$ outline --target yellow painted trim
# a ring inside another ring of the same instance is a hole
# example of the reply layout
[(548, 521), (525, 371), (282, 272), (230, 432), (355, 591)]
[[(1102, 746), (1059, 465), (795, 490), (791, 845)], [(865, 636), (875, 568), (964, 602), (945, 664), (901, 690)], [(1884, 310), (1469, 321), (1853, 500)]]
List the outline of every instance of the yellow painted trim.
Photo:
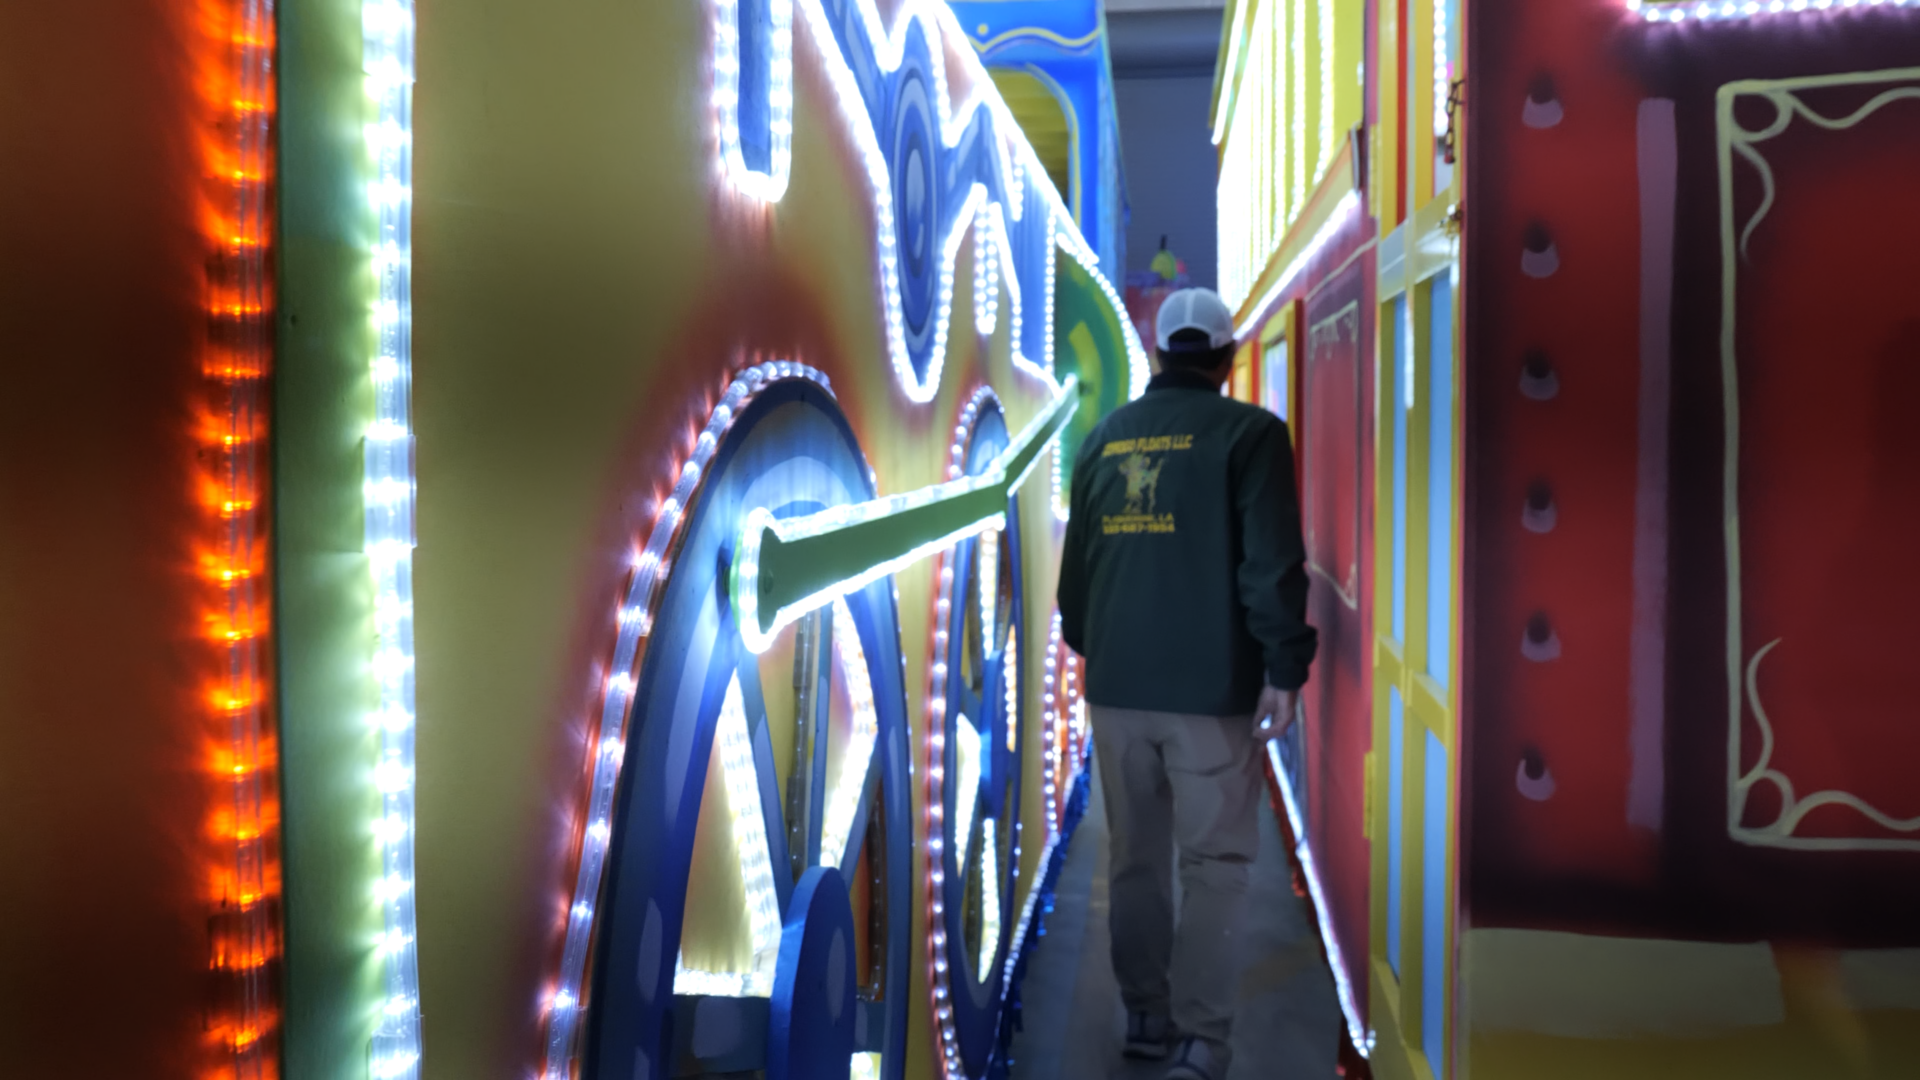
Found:
[(1335, 0), (1336, 10), (1333, 44), (1334, 57), (1332, 74), (1335, 93), (1334, 137), (1344, 143), (1349, 141), (1348, 132), (1365, 121), (1364, 82), (1359, 70), (1365, 58), (1365, 4), (1356, 0)]
[(1404, 76), (1395, 63), (1397, 38), (1401, 30), (1394, 5), (1385, 4), (1378, 6), (1375, 54), (1370, 59), (1369, 70), (1375, 73), (1375, 91), (1377, 98), (1376, 122), (1369, 130), (1369, 189), (1372, 213), (1384, 235), (1398, 226), (1405, 216), (1403, 203), (1395, 184), (1396, 168), (1403, 150), (1394, 134), (1398, 125), (1398, 89)]
[(1451, 694), (1426, 672), (1424, 668), (1411, 672), (1407, 682), (1412, 692), (1402, 694), (1418, 714), (1418, 718), (1427, 729), (1432, 731), (1449, 750), (1453, 749), (1455, 738), (1454, 713), (1449, 699)]
[(1432, 0), (1408, 0), (1407, 8), (1409, 17), (1407, 48), (1409, 70), (1407, 74), (1407, 153), (1409, 157), (1407, 173), (1409, 210), (1417, 211), (1433, 199), (1429, 192), (1433, 184), (1434, 140), (1432, 129), (1433, 97), (1432, 85), (1433, 57), (1432, 40), (1433, 16)]
[(1443, 272), (1450, 271), (1458, 260), (1459, 248), (1458, 239), (1447, 232), (1446, 222), (1455, 205), (1452, 199), (1452, 190), (1448, 189), (1418, 209), (1413, 218), (1415, 242), (1405, 256), (1409, 284), (1419, 284)]

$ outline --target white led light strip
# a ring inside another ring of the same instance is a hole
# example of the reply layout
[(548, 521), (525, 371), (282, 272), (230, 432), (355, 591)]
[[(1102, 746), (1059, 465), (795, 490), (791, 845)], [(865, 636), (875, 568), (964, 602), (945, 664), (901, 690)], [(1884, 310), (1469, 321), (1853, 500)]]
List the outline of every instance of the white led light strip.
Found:
[(585, 826), (557, 981), (544, 1006), (547, 1018), (544, 1080), (566, 1080), (571, 1074), (575, 1038), (579, 1028), (581, 988), (592, 939), (595, 908), (610, 840), (614, 795), (623, 761), (629, 709), (636, 686), (631, 672), (638, 669), (652, 626), (653, 609), (671, 567), (666, 556), (676, 543), (689, 506), (704, 478), (704, 471), (735, 418), (753, 396), (777, 380), (804, 379), (815, 383), (831, 398), (833, 389), (824, 374), (803, 364), (783, 361), (755, 365), (730, 382), (677, 475), (673, 491), (659, 508), (645, 544), (636, 557), (627, 593), (617, 618), (617, 637), (602, 700), (598, 728), (600, 739), (592, 765)]
[(1735, 21), (1775, 15), (1815, 12), (1837, 12), (1884, 8), (1900, 8), (1920, 6), (1920, 0), (1763, 0), (1699, 0), (1689, 3), (1643, 3), (1638, 0), (1628, 0), (1626, 10), (1648, 23), (1680, 23), (1690, 21)]
[(1043, 795), (1050, 840), (1059, 830), (1059, 816), (1056, 795), (1064, 761), (1063, 748), (1056, 736), (1059, 727), (1057, 710), (1064, 702), (1058, 691), (1061, 666), (1069, 662), (1063, 651), (1061, 616), (1056, 608), (1052, 616), (1045, 666), (1042, 715), (1045, 719), (1043, 735)]
[(1450, 34), (1448, 5), (1450, 0), (1433, 0), (1433, 130), (1436, 138), (1444, 138), (1449, 126), (1447, 109), (1451, 86), (1449, 38)]
[[(1304, 206), (1306, 194), (1306, 66), (1301, 56), (1294, 56), (1291, 62), (1292, 76), (1292, 99), (1290, 104), (1292, 151), (1290, 155), (1292, 167), (1291, 190), (1289, 201), (1293, 216), (1297, 216)], [(1304, 49), (1308, 0), (1291, 0), (1291, 30), (1289, 40)]]
[(877, 740), (878, 722), (867, 661), (848, 605), (843, 599), (836, 600), (831, 610), (834, 625), (831, 636), (849, 698), (852, 715), (852, 729), (826, 809), (822, 833), (820, 865), (841, 868), (850, 842), (852, 826), (865, 790)]
[(1001, 872), (998, 856), (998, 843), (996, 821), (990, 817), (981, 821), (982, 840), (982, 858), (978, 868), (981, 884), (981, 912), (980, 939), (975, 969), (982, 977), (991, 970), (993, 960), (998, 951), (1001, 930), (999, 881)]
[(747, 972), (715, 972), (686, 968), (683, 959), (677, 959), (673, 991), (677, 994), (740, 997), (769, 997), (772, 993), (782, 926), (772, 874), (770, 850), (739, 679), (736, 673), (729, 684), (714, 733), (720, 755), (730, 826), (744, 889), (753, 956)]
[[(1006, 245), (987, 233), (992, 221), (984, 207), (975, 219), (974, 290), (976, 332), (983, 337), (993, 335), (998, 323), (1002, 252), (1011, 263), (1011, 256)], [(1019, 338), (1018, 283), (1009, 265), (1009, 280), (1013, 287), (1015, 311), (1013, 318), (1012, 341), (1017, 356)], [(1001, 210), (998, 204), (990, 208), (997, 216)], [(1004, 217), (1000, 226), (1004, 234)]]
[(372, 264), (379, 291), (373, 311), (377, 345), (371, 368), (376, 414), (366, 436), (364, 509), (365, 543), (374, 585), (377, 643), (372, 668), (379, 685), (379, 707), (372, 719), (379, 732), (379, 757), (374, 774), (383, 807), (372, 828), (380, 850), (382, 875), (377, 887), (384, 927), (378, 945), (385, 971), (382, 1003), (370, 1050), (369, 1075), (377, 1080), (409, 1080), (419, 1075), (421, 1050), (413, 877), (414, 771), (415, 721), (412, 571), (414, 492), (410, 422), (410, 231), (414, 15), (411, 0), (368, 0), (362, 5), (363, 63), (366, 92), (376, 108), (376, 121), (364, 130), (369, 159), (376, 171), (368, 189), (369, 210), (376, 225)]
[(1010, 659), (1003, 666), (1002, 677), (1006, 714), (1009, 718), (1006, 728), (1006, 747), (1009, 753), (1017, 753), (1019, 733), (1017, 722), (1020, 690), (1018, 673), (1019, 669), (1019, 634), (1017, 626), (1010, 625), (1004, 655)]
[[(1067, 656), (1061, 636), (1061, 618), (1057, 610), (1053, 613), (1047, 660), (1045, 691), (1046, 741), (1044, 777), (1048, 838), (1038, 863), (1038, 873), (1044, 875), (1056, 855), (1058, 846), (1067, 839), (1061, 833), (1056, 793), (1062, 777), (1076, 777), (1081, 766), (1080, 750), (1084, 733), (1084, 702), (1080, 699), (1071, 658)], [(1002, 996), (1011, 992), (1013, 980), (1042, 891), (1037, 880), (1034, 888), (1030, 889), (1011, 940), (1010, 953), (1003, 974)], [(1071, 710), (1064, 744), (1057, 736), (1055, 706), (1062, 706)]]
[(957, 771), (955, 837), (958, 848), (955, 855), (957, 873), (964, 879), (970, 855), (970, 840), (977, 793), (981, 779), (981, 760), (980, 733), (972, 721), (963, 713), (957, 713), (955, 718)]
[[(939, 577), (939, 598), (936, 604), (932, 672), (927, 713), (927, 773), (926, 817), (929, 977), (933, 1023), (940, 1042), (940, 1073), (944, 1078), (961, 1072), (958, 1044), (952, 1017), (949, 965), (946, 954), (944, 891), (944, 789), (946, 739), (944, 729), (947, 668), (946, 657), (949, 640), (948, 624), (952, 608), (953, 569), (949, 555), (943, 554)], [(960, 815), (961, 822), (970, 822), (970, 804)], [(970, 726), (960, 714), (961, 738)], [(966, 845), (962, 843), (960, 862), (964, 864)]]
[[(946, 681), (950, 618), (954, 601), (952, 554), (942, 553), (935, 610), (933, 653), (927, 712), (927, 762), (926, 817), (929, 977), (933, 1026), (940, 1043), (940, 1075), (944, 1077), (962, 1074), (957, 1037), (953, 1024), (949, 965), (946, 953), (944, 890), (944, 813)], [(948, 479), (956, 481), (964, 477), (966, 448), (982, 407), (998, 401), (989, 387), (978, 387), (959, 416), (949, 449)], [(962, 777), (966, 776), (966, 746), (971, 724), (963, 714), (956, 716), (957, 737), (963, 740), (957, 749)], [(972, 801), (966, 801), (958, 810), (958, 819), (964, 828), (971, 829)], [(963, 875), (967, 851), (966, 834), (961, 834), (957, 865)], [(970, 602), (963, 594), (960, 603)]]
[[(1222, 297), (1237, 310), (1246, 302), (1292, 227), (1308, 209), (1309, 181), (1318, 183), (1326, 174), (1337, 148), (1334, 128), (1336, 21), (1333, 0), (1280, 0), (1259, 6), (1251, 18), (1245, 64), (1235, 94), (1245, 101), (1234, 106), (1226, 135), (1217, 190)], [(1317, 71), (1310, 70), (1309, 55), (1293, 47), (1303, 41), (1310, 21), (1314, 23), (1320, 48)], [(1309, 113), (1318, 135), (1314, 161), (1307, 160)], [(1318, 82), (1317, 109), (1307, 101), (1310, 79)]]
[(1363, 1057), (1369, 1056), (1375, 1044), (1374, 1034), (1364, 1024), (1343, 957), (1307, 834), (1305, 820), (1299, 809), (1280, 755), (1278, 740), (1267, 743), (1267, 753), (1295, 842), (1295, 851), (1308, 887), (1327, 958), (1336, 985), (1337, 995), (1351, 1043)]
[(770, 172), (763, 173), (750, 169), (745, 162), (737, 116), (741, 71), (738, 0), (714, 0), (713, 107), (729, 121), (721, 125), (721, 155), (725, 176), (744, 194), (761, 202), (777, 202), (784, 194), (790, 178), (793, 102), (792, 61), (792, 0), (769, 0), (771, 61), (768, 83), (768, 101), (771, 139)]
[(1033, 886), (1028, 891), (1020, 917), (1016, 924), (1009, 951), (1003, 970), (1001, 993), (1003, 999), (1012, 991), (1014, 978), (1042, 892), (1040, 877), (1052, 863), (1058, 847), (1064, 838), (1056, 833), (1048, 839), (1037, 864), (1038, 870)]
[[(1237, 26), (1229, 24), (1225, 29), (1227, 50), (1221, 77), (1230, 86), (1238, 81), (1238, 66), (1243, 38), (1250, 36), (1251, 30), (1243, 34)], [(1238, 112), (1239, 100), (1237, 95), (1230, 102), (1229, 107), (1219, 109), (1213, 120), (1210, 139), (1217, 147), (1226, 139), (1229, 116)], [(1253, 9), (1253, 17), (1257, 18), (1264, 5), (1256, 5)], [(1234, 13), (1245, 9), (1248, 5), (1235, 5)]]
[(983, 633), (991, 633), (996, 621), (997, 613), (999, 569), (999, 543), (1001, 535), (998, 531), (990, 530), (980, 534), (978, 548), (980, 569), (978, 577), (978, 595), (981, 624)]

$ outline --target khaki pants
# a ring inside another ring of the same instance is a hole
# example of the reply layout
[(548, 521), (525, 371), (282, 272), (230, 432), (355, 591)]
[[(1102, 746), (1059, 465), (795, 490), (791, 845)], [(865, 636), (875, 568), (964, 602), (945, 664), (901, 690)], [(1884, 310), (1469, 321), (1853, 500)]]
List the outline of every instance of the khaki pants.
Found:
[[(1095, 707), (1091, 708), (1095, 751), (1103, 787), (1110, 837), (1111, 958), (1126, 1007), (1170, 1019), (1177, 1036), (1201, 1038), (1211, 1045), (1224, 1072), (1240, 970), (1237, 940), (1242, 930), (1252, 862), (1258, 849), (1258, 812), (1262, 781), (1250, 716), (1218, 717)], [(1181, 889), (1179, 921), (1175, 929), (1172, 876), (1176, 841)]]

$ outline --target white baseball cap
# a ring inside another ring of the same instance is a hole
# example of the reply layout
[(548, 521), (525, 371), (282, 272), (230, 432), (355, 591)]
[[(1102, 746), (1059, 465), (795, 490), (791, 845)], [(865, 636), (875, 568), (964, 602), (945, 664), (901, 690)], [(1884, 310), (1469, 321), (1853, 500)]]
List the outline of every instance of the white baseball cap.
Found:
[(1156, 319), (1156, 344), (1160, 350), (1179, 351), (1170, 343), (1173, 335), (1184, 330), (1200, 330), (1208, 333), (1208, 349), (1219, 349), (1232, 343), (1234, 339), (1233, 315), (1221, 297), (1213, 290), (1202, 288), (1189, 288), (1174, 292), (1166, 298), (1160, 307)]

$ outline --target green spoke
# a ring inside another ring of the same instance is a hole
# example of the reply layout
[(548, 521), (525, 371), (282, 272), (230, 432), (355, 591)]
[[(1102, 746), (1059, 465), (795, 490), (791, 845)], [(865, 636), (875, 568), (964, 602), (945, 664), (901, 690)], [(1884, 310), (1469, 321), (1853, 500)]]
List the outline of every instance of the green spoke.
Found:
[(754, 652), (763, 651), (781, 627), (975, 532), (1004, 523), (1008, 501), (1078, 408), (1077, 380), (1069, 376), (1048, 408), (981, 474), (896, 495), (779, 521), (762, 507), (748, 514), (733, 569), (732, 598), (743, 639)]

